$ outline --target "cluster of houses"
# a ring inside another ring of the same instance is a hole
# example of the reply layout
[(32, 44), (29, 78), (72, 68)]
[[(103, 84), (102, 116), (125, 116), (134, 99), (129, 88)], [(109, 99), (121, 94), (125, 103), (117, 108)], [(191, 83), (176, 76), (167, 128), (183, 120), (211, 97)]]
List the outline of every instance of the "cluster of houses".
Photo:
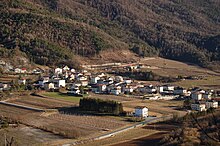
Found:
[(207, 109), (214, 108), (218, 108), (218, 101), (216, 101), (212, 98), (213, 92), (213, 91), (208, 92), (208, 91), (203, 90), (199, 89), (196, 89), (192, 91), (191, 96), (192, 101), (191, 105), (191, 109), (197, 111), (206, 111)]
[[(90, 91), (97, 94), (109, 94), (116, 95), (131, 94), (141, 96), (146, 99), (153, 100), (169, 100), (174, 99), (178, 97), (191, 97), (192, 101), (191, 108), (193, 110), (200, 111), (204, 111), (210, 108), (218, 108), (218, 102), (212, 100), (213, 91), (208, 92), (203, 90), (197, 89), (198, 88), (189, 90), (179, 87), (172, 85), (157, 85), (155, 86), (150, 84), (146, 85), (138, 82), (134, 82), (132, 79), (125, 77), (114, 75), (110, 75), (102, 73), (91, 73), (85, 70), (78, 72), (74, 69), (72, 69), (66, 66), (62, 68), (56, 68), (52, 71), (50, 75), (46, 76), (42, 76), (38, 81), (33, 84), (36, 87), (43, 89), (47, 91), (55, 91), (61, 89), (59, 88), (64, 88), (68, 89), (68, 94), (73, 95), (81, 95), (85, 93), (85, 90)], [(145, 107), (137, 107), (135, 111), (135, 115), (141, 115), (142, 118), (148, 116), (148, 109)], [(5, 83), (0, 83), (0, 91), (5, 90), (10, 88), (10, 85)], [(27, 70), (25, 68), (19, 69), (21, 68), (17, 68), (13, 71), (16, 73), (27, 73)], [(18, 79), (18, 84), (26, 85), (28, 81), (24, 78)], [(39, 69), (33, 69), (32, 73), (38, 74), (44, 72)]]

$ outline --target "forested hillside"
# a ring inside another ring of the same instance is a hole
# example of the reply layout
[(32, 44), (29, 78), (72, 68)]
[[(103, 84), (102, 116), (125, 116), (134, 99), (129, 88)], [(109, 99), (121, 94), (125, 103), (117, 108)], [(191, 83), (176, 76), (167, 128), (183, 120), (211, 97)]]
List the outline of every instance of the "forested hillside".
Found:
[(220, 58), (220, 0), (130, 0), (34, 0), (1, 0), (0, 5), (0, 44), (9, 52), (15, 48), (18, 48), (28, 56), (30, 60), (38, 64), (47, 65), (55, 65), (59, 63), (66, 62), (73, 64), (79, 57), (85, 59), (97, 58), (103, 60), (111, 61), (111, 56), (120, 56), (118, 57), (112, 57), (114, 61), (124, 61), (123, 58), (128, 58), (132, 59), (136, 54), (141, 57), (146, 56), (159, 56), (167, 58), (196, 64), (207, 67), (214, 64), (219, 64)]

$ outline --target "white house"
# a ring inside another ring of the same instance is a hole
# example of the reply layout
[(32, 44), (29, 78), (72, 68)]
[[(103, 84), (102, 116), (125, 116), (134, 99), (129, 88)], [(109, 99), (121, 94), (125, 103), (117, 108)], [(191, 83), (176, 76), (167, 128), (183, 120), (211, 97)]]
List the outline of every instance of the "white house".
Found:
[(58, 88), (67, 86), (66, 85), (66, 84), (65, 80), (59, 79), (53, 79), (53, 81), (51, 82), (53, 82), (55, 87)]
[(20, 73), (26, 73), (27, 71), (27, 69), (26, 68), (22, 68)]
[(88, 81), (86, 80), (81, 80), (80, 82), (83, 87), (84, 85), (84, 87), (88, 85)]
[(9, 89), (10, 88), (9, 84), (5, 83), (0, 83), (0, 91)]
[(163, 91), (163, 86), (158, 86), (157, 89), (159, 93), (162, 93)]
[(99, 85), (92, 86), (92, 92), (97, 93), (102, 93), (106, 91), (107, 87), (105, 84), (97, 84)]
[(125, 79), (123, 82), (127, 84), (131, 84), (132, 82), (132, 80), (130, 79)]
[(55, 74), (58, 74), (56, 75), (61, 74), (62, 74), (63, 71), (62, 68), (56, 68), (55, 70)]
[(26, 83), (26, 79), (19, 79), (18, 81), (18, 85), (19, 84), (25, 85)]
[(69, 77), (69, 81), (70, 79), (71, 81), (75, 79), (75, 75), (73, 74), (72, 73)]
[(69, 95), (79, 95), (80, 94), (80, 90), (78, 89), (72, 89), (66, 93)]
[(195, 92), (191, 94), (191, 98), (195, 100), (201, 100), (202, 98), (202, 94), (199, 92)]
[(13, 72), (17, 73), (21, 73), (21, 69), (19, 68), (17, 68), (13, 70), (15, 71)]
[(153, 86), (147, 86), (146, 88), (146, 92), (150, 94), (155, 93), (157, 91), (155, 87)]
[(47, 76), (45, 76), (41, 78), (38, 82), (38, 83), (40, 86), (44, 86), (44, 83), (49, 82), (49, 77)]
[(81, 83), (77, 81), (78, 82), (74, 82), (70, 88), (71, 89), (79, 89), (80, 85), (81, 86), (83, 85)]
[(69, 70), (73, 73), (75, 73), (77, 71), (74, 69)]
[(55, 87), (54, 83), (50, 82), (46, 82), (48, 83), (44, 83), (44, 89), (48, 91), (51, 90), (55, 89)]
[(174, 88), (176, 88), (172, 85), (164, 85), (163, 88), (163, 90), (170, 91), (174, 91)]
[(71, 69), (67, 66), (65, 66), (64, 68), (63, 66), (63, 71), (67, 72), (68, 71)]
[(218, 108), (218, 102), (217, 101), (209, 100), (211, 101), (206, 101), (206, 107), (207, 109), (212, 108)]
[(191, 105), (191, 109), (197, 111), (206, 111), (206, 104), (205, 103), (195, 102), (197, 103), (192, 103)]
[(78, 76), (77, 79), (79, 81), (83, 81), (87, 80), (87, 77), (83, 76)]
[(137, 117), (141, 117), (145, 118), (148, 117), (148, 108), (144, 106), (143, 107), (137, 106), (139, 107), (135, 107), (135, 116)]
[(203, 98), (209, 100), (211, 99), (212, 93), (208, 92), (204, 94), (203, 93)]
[(121, 92), (121, 87), (119, 86), (115, 87), (109, 92), (112, 94), (117, 95), (121, 94), (122, 90)]
[(132, 86), (125, 86), (127, 87), (123, 87), (125, 88), (123, 89), (125, 93), (132, 93), (134, 90)]
[(90, 84), (95, 84), (99, 81), (97, 80), (100, 80), (100, 77), (96, 76), (97, 77), (92, 77), (90, 82), (92, 83)]

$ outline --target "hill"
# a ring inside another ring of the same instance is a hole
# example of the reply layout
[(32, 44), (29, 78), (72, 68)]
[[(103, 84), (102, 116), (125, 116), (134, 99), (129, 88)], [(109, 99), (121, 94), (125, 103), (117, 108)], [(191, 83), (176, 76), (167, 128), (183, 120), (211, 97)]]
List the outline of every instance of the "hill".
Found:
[(190, 0), (157, 0), (150, 1), (140, 0), (114, 0), (110, 1), (106, 0), (32, 0), (2, 0), (0, 3), (0, 45), (7, 50), (11, 50), (18, 48), (27, 55), (30, 61), (38, 64), (50, 66), (65, 63), (72, 65), (89, 62), (92, 60), (97, 59), (101, 61), (133, 61), (137, 60), (137, 56), (141, 57), (146, 56), (158, 56), (181, 61), (194, 63), (205, 67), (209, 67), (219, 64), (220, 58), (219, 44), (220, 40), (220, 18), (220, 1), (216, 0)]

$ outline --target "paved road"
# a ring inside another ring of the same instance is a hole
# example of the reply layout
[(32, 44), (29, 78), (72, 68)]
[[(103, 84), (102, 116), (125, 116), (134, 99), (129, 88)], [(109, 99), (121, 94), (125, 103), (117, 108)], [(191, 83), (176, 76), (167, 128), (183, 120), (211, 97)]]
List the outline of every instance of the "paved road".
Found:
[(40, 112), (45, 112), (45, 110), (44, 109), (36, 108), (28, 106), (21, 105), (7, 102), (5, 101), (0, 101), (0, 104), (7, 105), (7, 106), (11, 106), (24, 109), (35, 111)]
[(107, 133), (97, 137), (83, 140), (79, 141), (75, 141), (71, 143), (68, 143), (61, 146), (68, 146), (81, 144), (86, 143), (90, 141), (96, 140), (100, 140), (106, 138), (111, 137), (122, 132), (135, 128), (142, 126), (146, 124), (150, 124), (149, 123), (158, 121), (163, 120), (167, 120), (172, 118), (172, 115), (167, 115), (169, 116), (157, 117), (148, 117), (145, 121), (141, 122), (139, 122), (130, 126), (117, 130), (113, 131), (114, 132)]

